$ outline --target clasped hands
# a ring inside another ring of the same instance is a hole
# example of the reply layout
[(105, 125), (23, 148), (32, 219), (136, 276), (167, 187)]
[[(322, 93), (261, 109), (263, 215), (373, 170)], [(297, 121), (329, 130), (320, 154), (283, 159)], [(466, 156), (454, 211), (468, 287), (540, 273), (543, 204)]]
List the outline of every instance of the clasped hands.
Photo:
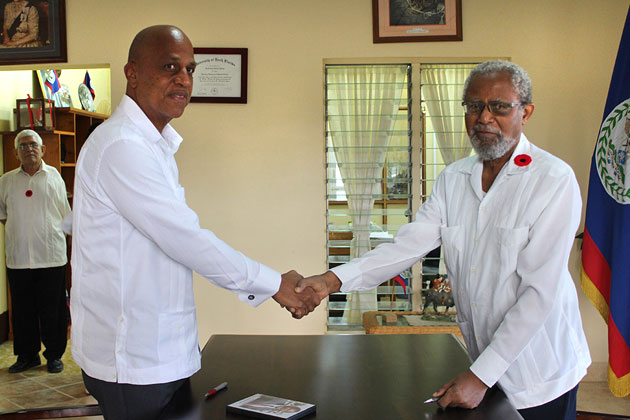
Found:
[(315, 309), (323, 299), (331, 293), (338, 291), (342, 284), (335, 274), (329, 271), (323, 274), (305, 278), (294, 270), (282, 274), (281, 284), (277, 293), (273, 296), (274, 300), (291, 312), (293, 317), (299, 319), (307, 315)]

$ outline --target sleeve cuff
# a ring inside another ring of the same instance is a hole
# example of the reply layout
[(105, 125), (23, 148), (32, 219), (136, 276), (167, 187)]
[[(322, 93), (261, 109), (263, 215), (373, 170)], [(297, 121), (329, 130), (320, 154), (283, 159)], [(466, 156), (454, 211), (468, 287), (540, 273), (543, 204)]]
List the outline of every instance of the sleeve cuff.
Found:
[(245, 289), (236, 293), (241, 301), (251, 304), (249, 305), (256, 307), (277, 293), (280, 287), (281, 281), (281, 274), (278, 272), (262, 264), (259, 264), (259, 271), (257, 276), (249, 282)]
[(487, 347), (471, 365), (470, 370), (489, 388), (493, 386), (505, 372), (510, 365), (498, 355), (491, 347)]
[(341, 282), (340, 292), (347, 292), (362, 289), (359, 284), (361, 277), (361, 271), (353, 264), (345, 264), (329, 269), (338, 277)]

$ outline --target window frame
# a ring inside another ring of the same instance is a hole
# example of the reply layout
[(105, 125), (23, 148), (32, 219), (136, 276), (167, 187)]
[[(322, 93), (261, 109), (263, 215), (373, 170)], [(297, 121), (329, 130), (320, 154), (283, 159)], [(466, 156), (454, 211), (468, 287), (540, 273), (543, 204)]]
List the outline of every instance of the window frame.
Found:
[[(410, 168), (411, 174), (410, 190), (411, 202), (409, 206), (411, 214), (410, 218), (412, 222), (420, 206), (428, 196), (426, 181), (426, 157), (425, 130), (426, 119), (422, 104), (421, 89), (421, 73), (423, 66), (433, 64), (475, 64), (496, 59), (510, 60), (509, 57), (380, 57), (376, 58), (344, 58), (324, 59), (322, 63), (323, 107), (323, 127), (324, 149), (326, 154), (327, 140), (327, 104), (326, 65), (368, 65), (391, 64), (407, 64), (411, 65), (410, 94), (409, 103), (412, 107), (410, 124), (411, 138), (411, 164)], [(422, 259), (411, 268), (412, 276), (410, 283), (412, 294), (411, 299), (413, 311), (420, 311), (421, 307), (422, 273)], [(362, 327), (352, 328), (331, 326), (328, 320), (330, 311), (327, 307), (327, 331), (350, 330), (362, 330)], [(328, 169), (326, 165), (327, 161), (325, 157), (324, 162), (325, 169), (324, 180), (326, 187), (326, 208), (328, 213)], [(328, 238), (329, 233), (328, 226), (328, 214), (326, 218), (326, 267), (329, 268)]]

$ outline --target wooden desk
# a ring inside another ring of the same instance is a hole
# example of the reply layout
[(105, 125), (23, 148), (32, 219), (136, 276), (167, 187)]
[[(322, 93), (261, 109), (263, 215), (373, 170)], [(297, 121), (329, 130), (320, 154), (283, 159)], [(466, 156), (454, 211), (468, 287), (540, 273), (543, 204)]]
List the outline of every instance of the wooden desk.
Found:
[[(475, 410), (454, 409), (440, 410), (436, 404), (423, 404), (424, 400), (448, 380), (469, 367), (470, 363), (465, 350), (454, 336), (447, 334), (430, 335), (334, 335), (312, 336), (245, 336), (219, 335), (211, 337), (203, 350), (202, 369), (191, 378), (191, 388), (196, 414), (186, 418), (223, 419), (246, 419), (250, 418), (226, 413), (226, 405), (256, 393), (262, 393), (316, 404), (317, 412), (305, 419), (349, 420), (444, 419), (461, 419), (508, 420), (522, 418), (499, 389), (490, 390), (481, 405)], [(206, 391), (225, 381), (229, 383), (228, 388), (205, 402), (202, 397)]]

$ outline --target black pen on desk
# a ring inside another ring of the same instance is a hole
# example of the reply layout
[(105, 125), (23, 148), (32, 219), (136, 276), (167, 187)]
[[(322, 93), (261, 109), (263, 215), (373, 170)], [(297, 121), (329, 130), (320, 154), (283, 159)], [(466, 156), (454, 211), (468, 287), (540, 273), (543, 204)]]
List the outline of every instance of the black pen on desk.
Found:
[(227, 388), (228, 383), (226, 382), (224, 382), (219, 385), (213, 388), (207, 392), (203, 397), (207, 399), (213, 396), (218, 392), (226, 388)]

